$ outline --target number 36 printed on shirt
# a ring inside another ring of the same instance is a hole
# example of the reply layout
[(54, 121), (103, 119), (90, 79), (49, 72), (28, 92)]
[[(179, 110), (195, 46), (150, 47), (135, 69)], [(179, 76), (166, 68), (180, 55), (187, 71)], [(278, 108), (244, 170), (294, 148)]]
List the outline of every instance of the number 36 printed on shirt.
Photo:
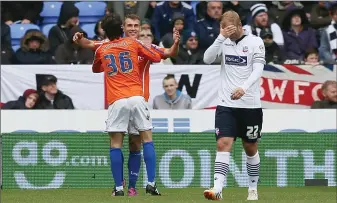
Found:
[(112, 76), (117, 74), (119, 70), (118, 69), (123, 73), (131, 72), (133, 69), (133, 65), (132, 61), (130, 57), (130, 53), (127, 51), (124, 52), (120, 52), (118, 55), (119, 63), (118, 65), (115, 56), (116, 55), (111, 54), (105, 55), (103, 59), (110, 60), (110, 63), (106, 65), (110, 68), (111, 68), (111, 71), (108, 72), (108, 76)]

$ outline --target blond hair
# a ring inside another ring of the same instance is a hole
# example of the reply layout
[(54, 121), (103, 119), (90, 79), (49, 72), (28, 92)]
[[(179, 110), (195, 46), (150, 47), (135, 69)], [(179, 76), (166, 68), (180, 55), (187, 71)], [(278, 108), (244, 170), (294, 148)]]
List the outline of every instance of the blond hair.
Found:
[(226, 11), (221, 17), (221, 22), (220, 20), (221, 25), (227, 24), (231, 25), (238, 26), (242, 25), (241, 22), (240, 17), (237, 12), (236, 12), (232, 10), (228, 10), (230, 11)]

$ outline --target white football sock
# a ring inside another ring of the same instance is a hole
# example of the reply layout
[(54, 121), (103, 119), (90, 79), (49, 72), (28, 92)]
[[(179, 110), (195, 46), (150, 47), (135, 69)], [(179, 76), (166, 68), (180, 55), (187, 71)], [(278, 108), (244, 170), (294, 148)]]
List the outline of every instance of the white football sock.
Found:
[(229, 171), (229, 167), (230, 153), (228, 152), (217, 152), (216, 155), (214, 170), (214, 188), (216, 191), (217, 192), (221, 192), (223, 188), (224, 181), (227, 173)]
[(250, 157), (251, 156), (247, 156), (247, 171), (249, 178), (249, 190), (257, 190), (257, 185), (259, 180), (259, 176), (260, 160), (259, 153), (257, 152), (254, 156)]

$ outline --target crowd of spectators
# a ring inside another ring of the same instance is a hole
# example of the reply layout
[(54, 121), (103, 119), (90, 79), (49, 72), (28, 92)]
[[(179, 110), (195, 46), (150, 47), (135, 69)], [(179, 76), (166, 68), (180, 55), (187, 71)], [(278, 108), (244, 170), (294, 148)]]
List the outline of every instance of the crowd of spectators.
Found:
[[(129, 14), (137, 14), (141, 19), (141, 32), (139, 37), (143, 41), (148, 41), (168, 49), (173, 43), (173, 27), (181, 33), (180, 51), (176, 57), (167, 59), (161, 63), (168, 64), (203, 64), (203, 55), (206, 49), (212, 44), (219, 34), (220, 20), (223, 13), (228, 10), (233, 10), (239, 13), (243, 27), (245, 31), (261, 37), (266, 47), (266, 62), (280, 64), (288, 63), (313, 65), (324, 64), (336, 64), (337, 54), (337, 2), (327, 2), (305, 1), (301, 2), (289, 1), (255, 2), (235, 1), (222, 2), (218, 1), (193, 1), (189, 2), (177, 1), (111, 1), (106, 3), (106, 8), (102, 13), (102, 17), (111, 13), (118, 13), (122, 18)], [(57, 22), (46, 34), (42, 29), (31, 29), (26, 31), (20, 42), (20, 46), (17, 50), (13, 49), (11, 34), (11, 25), (16, 24), (34, 24), (41, 27), (45, 25), (44, 18), (40, 15), (44, 6), (44, 2), (6, 1), (1, 3), (1, 64), (88, 64), (92, 63), (94, 53), (90, 50), (81, 48), (71, 40), (76, 32), (83, 32), (85, 37), (89, 37), (80, 20), (80, 11), (75, 2), (64, 2), (61, 7)], [(16, 101), (9, 102), (2, 108), (9, 109), (27, 109), (31, 108), (46, 109), (74, 109), (71, 99), (56, 88), (56, 78), (50, 78), (39, 91), (28, 90)], [(159, 104), (168, 105), (164, 108), (174, 108), (174, 98), (181, 98), (181, 92), (172, 90), (172, 99), (169, 95), (171, 87), (176, 90), (176, 82), (174, 78), (166, 78), (163, 82), (165, 93), (157, 97), (154, 108), (161, 108)], [(323, 84), (326, 101), (336, 97), (336, 83)], [(92, 31), (96, 34), (90, 38), (96, 40), (105, 40), (105, 35), (99, 19)], [(190, 98), (184, 103), (183, 108), (191, 108)], [(314, 103), (313, 108), (318, 108), (323, 105)], [(213, 63), (220, 64), (220, 59)], [(322, 106), (330, 106), (328, 102)]]
[[(141, 24), (142, 28), (151, 30), (153, 37), (153, 43), (165, 47), (169, 47), (173, 44), (172, 33), (173, 26), (179, 30), (182, 36), (180, 54), (175, 58), (171, 58), (167, 63), (180, 64), (203, 64), (202, 57), (203, 53), (214, 41), (219, 34), (219, 19), (226, 10), (234, 10), (239, 13), (243, 26), (246, 31), (259, 36), (264, 40), (267, 51), (267, 62), (280, 63), (287, 63), (287, 61), (294, 61), (300, 64), (336, 63), (337, 47), (337, 4), (333, 2), (306, 2), (281, 1), (265, 2), (243, 2), (239, 1), (221, 2), (217, 1), (211, 2), (202, 1), (198, 2), (168, 1), (159, 2), (151, 1), (124, 1), (114, 2), (106, 2), (106, 9), (102, 16), (111, 13), (117, 13), (122, 16), (132, 13), (137, 14), (142, 20)], [(90, 64), (94, 55), (91, 51), (82, 49), (71, 41), (73, 34), (78, 31), (85, 32), (79, 19), (79, 9), (75, 6), (75, 2), (64, 2), (61, 8), (57, 23), (45, 34), (38, 30), (28, 30), (22, 39), (19, 50), (12, 50), (10, 28), (13, 23), (32, 24), (42, 25), (44, 19), (40, 15), (44, 5), (43, 2), (9, 2), (2, 2), (1, 9), (2, 20), (1, 28), (2, 64)], [(94, 29), (96, 35), (92, 38), (98, 40), (106, 38), (98, 20)], [(305, 58), (313, 53), (318, 53), (317, 57), (313, 57), (309, 60)], [(221, 62), (216, 60), (215, 65)]]

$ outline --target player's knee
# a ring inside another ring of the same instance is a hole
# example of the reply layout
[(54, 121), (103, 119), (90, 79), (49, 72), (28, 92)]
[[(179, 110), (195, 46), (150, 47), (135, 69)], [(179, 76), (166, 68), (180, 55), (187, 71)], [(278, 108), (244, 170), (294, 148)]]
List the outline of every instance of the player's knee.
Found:
[(129, 139), (129, 151), (134, 152), (140, 151), (141, 149), (141, 140), (139, 136), (135, 137), (137, 136), (131, 136), (133, 137)]
[(247, 156), (253, 156), (257, 153), (258, 147), (257, 142), (247, 142), (243, 141), (243, 147), (245, 151)]
[(148, 131), (143, 131), (139, 132), (141, 139), (143, 142), (152, 142), (152, 131), (150, 130), (146, 130)]
[(110, 137), (110, 147), (113, 148), (122, 148), (123, 142), (123, 137), (124, 137), (123, 133), (109, 133)]
[(233, 139), (234, 138), (230, 138), (224, 137), (217, 140), (217, 151), (223, 151), (230, 152), (232, 147)]

